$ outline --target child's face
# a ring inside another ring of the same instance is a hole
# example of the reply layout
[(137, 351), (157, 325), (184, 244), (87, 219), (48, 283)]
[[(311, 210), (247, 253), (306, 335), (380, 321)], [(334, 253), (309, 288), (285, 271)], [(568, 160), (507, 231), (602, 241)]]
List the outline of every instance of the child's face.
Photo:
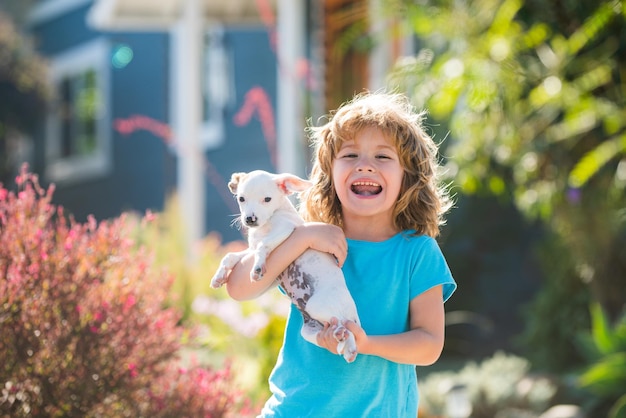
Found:
[(385, 137), (379, 129), (372, 127), (367, 127), (356, 134), (354, 141), (347, 141), (343, 143), (333, 163), (333, 181), (335, 189), (342, 206), (344, 220), (348, 220), (352, 217), (367, 217), (374, 221), (392, 225), (393, 208), (398, 198), (401, 188), (404, 171), (393, 143)]

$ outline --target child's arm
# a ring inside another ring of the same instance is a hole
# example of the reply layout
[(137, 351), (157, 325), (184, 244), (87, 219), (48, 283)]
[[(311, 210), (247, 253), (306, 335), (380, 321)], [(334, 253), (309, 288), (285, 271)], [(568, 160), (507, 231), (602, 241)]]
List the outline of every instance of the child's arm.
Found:
[[(404, 333), (389, 335), (367, 335), (361, 327), (351, 321), (345, 324), (348, 329), (354, 333), (359, 354), (375, 355), (399, 363), (424, 366), (432, 364), (439, 358), (443, 349), (444, 339), (445, 314), (442, 293), (442, 286), (437, 286), (414, 298), (410, 303), (410, 330)], [(336, 352), (337, 343), (332, 334), (333, 321), (325, 327), (318, 337), (318, 342), (332, 352)]]
[(299, 227), (282, 243), (272, 251), (266, 261), (266, 271), (262, 279), (257, 282), (251, 281), (250, 273), (254, 263), (254, 255), (251, 253), (245, 256), (230, 272), (226, 286), (228, 294), (235, 300), (249, 300), (257, 297), (273, 286), (276, 278), (297, 258), (305, 251), (310, 248), (332, 254), (337, 258), (339, 266), (342, 266), (347, 254), (347, 243), (343, 231), (337, 226), (321, 223), (307, 223)]

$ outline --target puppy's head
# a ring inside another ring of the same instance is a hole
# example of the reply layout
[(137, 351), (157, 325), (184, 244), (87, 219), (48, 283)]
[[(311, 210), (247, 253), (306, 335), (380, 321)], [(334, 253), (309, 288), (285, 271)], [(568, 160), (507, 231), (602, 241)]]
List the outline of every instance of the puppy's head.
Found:
[(257, 170), (249, 173), (234, 173), (228, 185), (230, 190), (236, 197), (239, 206), (242, 225), (253, 228), (265, 225), (276, 211), (286, 205), (291, 206), (287, 196), (295, 192), (302, 192), (311, 186), (310, 182), (290, 174), (272, 174), (261, 170)]

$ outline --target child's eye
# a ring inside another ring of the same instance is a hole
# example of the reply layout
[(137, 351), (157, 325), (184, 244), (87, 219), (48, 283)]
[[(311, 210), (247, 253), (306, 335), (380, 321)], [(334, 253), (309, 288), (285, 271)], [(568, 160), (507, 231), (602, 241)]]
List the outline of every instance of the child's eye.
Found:
[(347, 153), (342, 155), (341, 154), (340, 158), (356, 158), (357, 156), (357, 154), (355, 153)]
[(239, 202), (244, 202), (245, 200), (246, 199), (242, 196), (239, 196), (238, 198)]
[(264, 202), (268, 203), (269, 202), (273, 199), (270, 197), (265, 197), (264, 200)]
[(387, 155), (379, 155), (375, 158), (380, 159), (390, 159), (391, 157)]

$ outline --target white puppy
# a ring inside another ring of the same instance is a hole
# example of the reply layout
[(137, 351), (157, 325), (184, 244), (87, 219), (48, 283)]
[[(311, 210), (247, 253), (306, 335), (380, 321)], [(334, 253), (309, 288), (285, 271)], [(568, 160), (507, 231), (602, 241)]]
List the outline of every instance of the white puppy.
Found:
[[(288, 197), (291, 193), (304, 191), (311, 186), (310, 182), (290, 174), (272, 174), (259, 170), (248, 173), (234, 173), (229, 184), (230, 191), (236, 196), (240, 210), (240, 222), (248, 229), (248, 251), (227, 254), (223, 259), (211, 282), (211, 287), (218, 288), (226, 282), (230, 271), (250, 250), (255, 256), (254, 266), (251, 272), (251, 280), (259, 281), (266, 271), (265, 264), (267, 256), (292, 233), (296, 226), (302, 225), (303, 221)], [(338, 342), (337, 350), (348, 363), (354, 361), (358, 353), (354, 336), (343, 324), (346, 319), (360, 324), (355, 304), (346, 286), (344, 276), (332, 255), (309, 249), (291, 264), (279, 277), (277, 281), (303, 315), (304, 324), (300, 333), (306, 340), (317, 345), (317, 333), (323, 329), (323, 323), (330, 322), (331, 318), (337, 318), (338, 325), (334, 335)]]

